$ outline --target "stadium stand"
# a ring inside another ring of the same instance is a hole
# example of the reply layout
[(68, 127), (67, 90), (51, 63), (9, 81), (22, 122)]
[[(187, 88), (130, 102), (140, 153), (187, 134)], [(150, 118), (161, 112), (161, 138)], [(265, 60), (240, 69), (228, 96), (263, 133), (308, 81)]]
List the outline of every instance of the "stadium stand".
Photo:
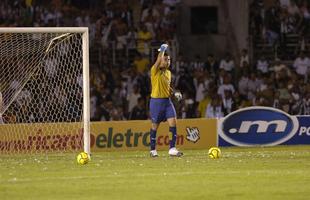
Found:
[[(184, 99), (175, 105), (179, 118), (212, 117), (218, 117), (223, 116), (239, 108), (255, 105), (269, 106), (279, 108), (291, 114), (310, 114), (310, 87), (308, 76), (310, 66), (309, 53), (310, 42), (309, 31), (310, 18), (309, 1), (284, 1), (254, 1), (250, 6), (249, 21), (251, 46), (237, 54), (216, 55), (210, 54), (206, 60), (197, 55), (193, 60), (187, 60), (178, 49), (178, 43), (176, 35), (178, 9), (179, 1), (159, 0), (134, 0), (130, 1), (122, 0), (115, 1), (103, 0), (71, 0), (39, 0), (35, 1), (27, 0), (1, 0), (0, 5), (0, 26), (12, 27), (25, 26), (84, 26), (89, 27), (90, 35), (90, 60), (91, 110), (91, 121), (134, 119), (131, 117), (139, 115), (139, 119), (148, 118), (148, 104), (150, 89), (150, 80), (148, 70), (156, 55), (156, 50), (162, 41), (169, 41), (172, 51), (174, 78), (174, 86), (184, 94)], [(143, 110), (147, 111), (142, 114), (137, 114), (137, 110)], [(232, 57), (241, 54), (240, 58)], [(250, 49), (253, 55), (249, 55)]]

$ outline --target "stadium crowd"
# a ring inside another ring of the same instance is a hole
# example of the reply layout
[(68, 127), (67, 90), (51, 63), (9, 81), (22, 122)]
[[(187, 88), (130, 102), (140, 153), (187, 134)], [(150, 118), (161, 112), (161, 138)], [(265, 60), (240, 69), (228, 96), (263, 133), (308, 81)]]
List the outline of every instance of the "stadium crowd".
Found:
[(296, 54), (300, 51), (304, 51), (307, 50), (306, 44), (309, 43), (309, 39), (310, 29), (310, 11), (309, 9), (310, 1), (306, 0), (281, 0), (267, 1), (259, 0), (257, 1), (253, 1), (250, 7), (250, 32), (254, 38), (253, 42), (257, 44), (257, 41), (254, 39), (262, 39), (268, 44), (278, 48), (281, 55), (283, 59), (294, 59), (296, 55), (290, 55), (287, 50), (288, 44), (288, 34), (296, 34), (298, 37), (298, 44), (295, 50), (294, 54)]
[[(126, 0), (111, 1), (87, 0), (59, 0), (45, 1), (17, 0), (13, 1), (3, 0), (0, 4), (0, 26), (88, 26), (90, 31), (91, 49), (100, 45), (101, 62), (91, 62), (90, 84), (91, 88), (91, 121), (149, 119), (148, 104), (150, 92), (150, 85), (149, 70), (151, 66), (150, 57), (150, 46), (158, 44), (163, 41), (176, 40), (176, 23), (178, 0), (139, 0), (138, 20), (134, 18), (137, 8), (132, 7)], [(286, 55), (292, 62), (288, 64), (283, 62), (278, 58), (274, 60), (269, 60), (262, 54), (258, 60), (251, 60), (247, 49), (243, 49), (240, 58), (235, 58), (228, 52), (223, 56), (210, 53), (205, 61), (198, 55), (192, 60), (188, 60), (181, 52), (173, 61), (172, 69), (174, 90), (180, 90), (183, 94), (183, 100), (175, 103), (179, 118), (208, 117), (206, 118), (222, 117), (236, 109), (254, 105), (259, 106), (268, 106), (281, 109), (291, 114), (310, 114), (310, 86), (308, 77), (310, 64), (306, 45), (300, 45), (297, 55)], [(279, 42), (285, 52), (285, 34), (291, 32), (299, 33), (305, 44), (309, 31), (309, 25), (310, 17), (308, 1), (279, 1), (267, 9), (262, 1), (252, 1), (250, 12), (250, 33), (264, 38), (271, 43)], [(120, 58), (124, 57), (126, 49), (135, 57), (127, 63), (127, 59), (118, 59), (117, 63), (113, 64), (109, 58), (111, 54), (111, 48), (115, 48), (116, 53)], [(111, 46), (112, 40), (115, 45)]]

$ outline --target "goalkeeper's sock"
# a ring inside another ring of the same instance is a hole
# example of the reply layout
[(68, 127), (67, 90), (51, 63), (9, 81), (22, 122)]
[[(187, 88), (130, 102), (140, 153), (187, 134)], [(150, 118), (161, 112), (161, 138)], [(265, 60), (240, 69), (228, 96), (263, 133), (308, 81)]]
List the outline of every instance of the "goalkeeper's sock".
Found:
[(151, 150), (155, 150), (156, 148), (156, 132), (158, 131), (151, 129), (150, 132), (150, 144)]
[(170, 141), (170, 148), (172, 148), (176, 146), (176, 142), (177, 132), (176, 127), (170, 127), (169, 129), (170, 133), (171, 131), (172, 137)]

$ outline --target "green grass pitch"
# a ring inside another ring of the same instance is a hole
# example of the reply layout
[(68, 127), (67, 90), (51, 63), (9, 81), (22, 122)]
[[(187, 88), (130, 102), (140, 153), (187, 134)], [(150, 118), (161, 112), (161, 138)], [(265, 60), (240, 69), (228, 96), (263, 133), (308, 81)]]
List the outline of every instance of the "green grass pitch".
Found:
[(89, 164), (82, 166), (76, 163), (76, 154), (48, 155), (28, 155), (10, 156), (0, 155), (0, 200), (29, 199), (85, 199), (89, 200), (94, 199), (127, 199), (139, 200), (146, 199), (170, 200), (175, 199), (181, 200), (226, 199), (246, 200), (253, 199), (273, 200), (294, 199), (310, 199), (310, 146), (278, 146), (266, 148), (221, 148), (223, 156), (219, 159), (210, 159), (207, 155), (207, 150), (184, 151), (185, 155), (181, 158), (172, 158), (167, 156), (167, 151), (159, 151), (159, 158), (150, 158), (147, 152), (110, 152), (94, 153), (92, 160)]

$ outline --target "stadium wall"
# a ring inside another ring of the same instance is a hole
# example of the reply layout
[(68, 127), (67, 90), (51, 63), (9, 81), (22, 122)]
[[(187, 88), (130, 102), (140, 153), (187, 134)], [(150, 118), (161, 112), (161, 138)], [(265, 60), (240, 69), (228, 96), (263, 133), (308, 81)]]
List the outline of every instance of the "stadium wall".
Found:
[[(248, 48), (248, 18), (249, 2), (246, 0), (238, 0), (230, 1), (226, 0), (222, 1), (214, 0), (197, 0), (193, 1), (189, 0), (183, 0), (181, 5), (179, 8), (179, 13), (178, 21), (181, 21), (178, 28), (178, 35), (180, 43), (180, 51), (186, 56), (193, 59), (198, 53), (202, 58), (206, 58), (209, 53), (212, 53), (218, 55), (224, 55), (229, 48), (234, 51), (238, 51), (243, 48)], [(218, 7), (218, 33), (216, 34), (208, 33), (210, 34), (191, 34), (191, 7)], [(232, 34), (236, 37), (231, 38)], [(231, 26), (231, 29), (226, 28)]]

